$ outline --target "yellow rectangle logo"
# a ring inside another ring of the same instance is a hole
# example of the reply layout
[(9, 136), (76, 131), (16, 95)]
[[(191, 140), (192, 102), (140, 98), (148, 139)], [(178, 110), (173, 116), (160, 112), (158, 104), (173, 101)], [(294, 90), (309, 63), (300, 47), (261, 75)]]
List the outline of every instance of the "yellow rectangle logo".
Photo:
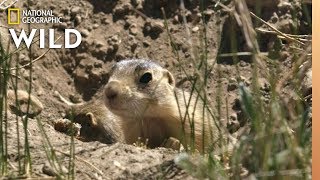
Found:
[(8, 23), (9, 25), (13, 25), (20, 24), (20, 9), (18, 8), (8, 8)]

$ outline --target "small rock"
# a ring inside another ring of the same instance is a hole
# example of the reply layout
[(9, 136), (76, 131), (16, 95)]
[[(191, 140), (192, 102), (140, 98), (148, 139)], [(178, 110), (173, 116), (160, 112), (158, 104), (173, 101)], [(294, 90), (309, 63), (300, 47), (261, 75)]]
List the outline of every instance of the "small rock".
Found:
[(76, 14), (75, 21), (75, 25), (79, 25), (80, 24), (82, 20), (81, 16), (77, 15)]
[(70, 12), (71, 16), (74, 16), (79, 13), (81, 9), (79, 8), (81, 7), (75, 6), (77, 7), (73, 7)]
[(192, 32), (194, 32), (194, 33), (199, 31), (199, 27), (198, 26), (194, 26), (196, 27), (192, 28)]
[[(54, 128), (56, 131), (70, 135), (79, 136), (80, 134), (81, 125), (77, 123), (72, 123), (69, 119), (59, 118), (61, 119), (54, 120), (53, 124)], [(47, 170), (49, 170), (48, 168)]]
[(112, 42), (119, 42), (119, 39), (118, 35), (115, 35), (111, 37)]
[(130, 3), (126, 3), (119, 6), (117, 6), (113, 9), (113, 13), (114, 15), (119, 17), (127, 15), (130, 11), (131, 4)]
[[(47, 175), (50, 176), (57, 176), (59, 172), (55, 172), (57, 171), (47, 162), (43, 165), (42, 170), (42, 172)], [(67, 174), (68, 172), (67, 168), (62, 165), (59, 165), (56, 163), (55, 162), (56, 169), (59, 169), (59, 166), (61, 167), (62, 172), (59, 173)]]
[(177, 24), (181, 21), (179, 21), (179, 16), (177, 15), (175, 15), (173, 19), (173, 23), (176, 24)]
[(101, 23), (107, 25), (111, 24), (110, 23), (109, 19), (108, 18), (104, 18)]
[(227, 128), (230, 133), (234, 133), (235, 132), (240, 128), (240, 124), (237, 119), (237, 114), (233, 114), (230, 116), (230, 120), (227, 124)]
[(152, 27), (154, 31), (161, 32), (165, 31), (164, 30), (164, 24), (161, 22), (156, 22), (152, 25), (154, 26)]
[(19, 63), (23, 65), (28, 64), (30, 61), (30, 59), (28, 58), (29, 57), (24, 54), (20, 54), (19, 57)]
[(231, 78), (230, 80), (229, 78), (229, 83), (227, 89), (228, 91), (232, 91), (236, 89), (238, 87), (237, 80), (235, 78)]
[[(43, 105), (40, 100), (36, 97), (32, 95), (30, 95), (30, 106), (28, 110), (29, 96), (28, 92), (22, 90), (18, 90), (16, 95), (14, 90), (9, 90), (7, 93), (8, 100), (8, 104), (11, 111), (15, 114), (21, 116), (26, 115), (31, 118), (35, 117), (40, 114), (43, 109)], [(17, 96), (17, 100), (18, 104), (16, 104), (16, 98)]]
[(249, 65), (250, 64), (246, 62), (241, 60), (239, 64), (240, 64), (240, 67), (245, 67)]
[(80, 95), (76, 94), (72, 94), (71, 96), (70, 94), (70, 99), (72, 103), (81, 103), (82, 101), (82, 99)]
[(136, 24), (132, 24), (129, 28), (129, 30), (130, 34), (135, 35), (137, 35), (138, 31), (137, 25)]
[(181, 47), (181, 49), (185, 54), (189, 49), (189, 47), (187, 43), (183, 43)]
[(203, 13), (208, 16), (210, 16), (214, 14), (214, 11), (210, 9), (207, 10)]
[(58, 175), (56, 171), (55, 173), (55, 171), (50, 165), (46, 163), (42, 168), (42, 172), (47, 175), (50, 176), (57, 176)]
[(80, 33), (84, 36), (82, 37), (87, 37), (91, 34), (90, 33), (87, 29), (83, 29), (81, 31), (80, 29)]
[(149, 42), (145, 40), (144, 42), (143, 40), (143, 46), (145, 47), (149, 47), (150, 45), (150, 43)]
[(310, 68), (307, 72), (302, 82), (301, 89), (302, 87), (302, 91), (304, 95), (305, 96), (310, 95), (312, 92), (312, 69)]
[(251, 85), (251, 83), (246, 77), (242, 76), (240, 76), (240, 78), (241, 82), (242, 82), (247, 86)]
[(95, 24), (97, 23), (93, 24), (92, 28), (93, 26), (93, 29), (97, 29), (99, 26), (99, 24)]

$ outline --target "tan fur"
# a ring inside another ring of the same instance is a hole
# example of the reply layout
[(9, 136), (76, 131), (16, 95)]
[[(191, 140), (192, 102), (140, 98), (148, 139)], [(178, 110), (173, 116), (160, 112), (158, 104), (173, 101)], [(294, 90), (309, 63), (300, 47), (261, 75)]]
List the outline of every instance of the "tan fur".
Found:
[[(106, 108), (103, 104), (102, 100), (98, 99), (93, 100), (87, 103), (76, 104), (66, 103), (71, 107), (67, 111), (67, 118), (71, 120), (73, 118), (73, 122), (81, 124), (79, 139), (86, 141), (93, 141), (97, 140), (103, 143), (109, 144), (117, 142), (123, 142), (123, 138), (122, 135), (121, 130), (117, 121), (118, 117), (117, 117)], [(64, 98), (60, 100), (65, 101)]]
[[(192, 95), (189, 107), (187, 105), (191, 94), (175, 87), (175, 81), (171, 73), (154, 62), (147, 60), (126, 60), (119, 62), (114, 66), (108, 83), (105, 87), (104, 93), (105, 95), (104, 99), (106, 107), (119, 118), (124, 135), (125, 142), (131, 144), (137, 141), (139, 137), (143, 139), (148, 139), (148, 147), (159, 147), (167, 139), (171, 137), (177, 138), (185, 147), (192, 145), (192, 139), (194, 139), (195, 148), (200, 151), (209, 147), (219, 139), (219, 132), (207, 110), (203, 113), (203, 104), (201, 99), (197, 99), (197, 94)], [(147, 73), (152, 74), (152, 80), (147, 83), (141, 83), (140, 78)], [(192, 133), (190, 126), (190, 121), (194, 121), (194, 131), (195, 137), (191, 138)], [(183, 126), (182, 123), (183, 118), (185, 122)], [(183, 135), (183, 128), (185, 133)]]

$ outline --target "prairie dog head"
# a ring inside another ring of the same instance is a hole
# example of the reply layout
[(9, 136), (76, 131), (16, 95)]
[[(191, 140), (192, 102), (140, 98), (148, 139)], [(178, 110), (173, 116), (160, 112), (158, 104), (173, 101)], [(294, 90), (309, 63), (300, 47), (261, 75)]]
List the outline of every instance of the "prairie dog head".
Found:
[(124, 60), (115, 64), (111, 71), (109, 80), (104, 89), (104, 101), (107, 108), (116, 115), (130, 119), (146, 117), (159, 117), (159, 113), (164, 113), (166, 110), (171, 108), (170, 104), (176, 104), (174, 97), (175, 80), (170, 72), (154, 62), (147, 60), (137, 60)]

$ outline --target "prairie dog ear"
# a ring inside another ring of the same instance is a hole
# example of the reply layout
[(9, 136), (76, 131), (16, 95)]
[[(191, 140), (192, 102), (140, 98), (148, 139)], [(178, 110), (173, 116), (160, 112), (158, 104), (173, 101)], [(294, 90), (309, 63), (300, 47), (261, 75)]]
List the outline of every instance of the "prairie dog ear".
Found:
[(89, 119), (89, 124), (92, 126), (97, 126), (98, 124), (96, 119), (93, 113), (92, 112), (88, 112), (87, 114), (86, 112), (86, 115)]
[(166, 78), (167, 76), (168, 82), (169, 84), (173, 86), (175, 86), (175, 80), (172, 74), (172, 73), (167, 70), (164, 70), (164, 74)]

